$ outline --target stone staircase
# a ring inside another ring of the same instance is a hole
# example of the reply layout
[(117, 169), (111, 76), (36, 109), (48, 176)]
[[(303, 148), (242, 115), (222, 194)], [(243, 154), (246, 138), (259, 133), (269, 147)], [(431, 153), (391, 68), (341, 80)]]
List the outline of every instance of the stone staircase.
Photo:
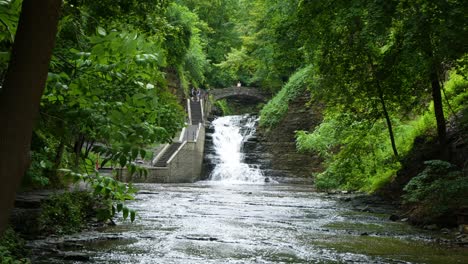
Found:
[(192, 125), (198, 125), (198, 124), (203, 122), (203, 117), (202, 113), (201, 102), (199, 101), (192, 101), (191, 99), (190, 104), (190, 110)]
[(173, 142), (164, 152), (159, 158), (153, 166), (158, 167), (166, 167), (167, 165), (167, 163), (172, 156), (178, 149), (181, 146), (182, 142)]
[(203, 101), (202, 100), (198, 101), (194, 100), (188, 100), (189, 108), (188, 110), (189, 112), (191, 123), (182, 132), (182, 136), (179, 141), (175, 141), (168, 147), (164, 149), (162, 153), (153, 164), (154, 167), (167, 167), (167, 163), (169, 160), (177, 151), (184, 141), (194, 141), (197, 134), (198, 128), (199, 123), (203, 123), (203, 118), (202, 107), (201, 105)]

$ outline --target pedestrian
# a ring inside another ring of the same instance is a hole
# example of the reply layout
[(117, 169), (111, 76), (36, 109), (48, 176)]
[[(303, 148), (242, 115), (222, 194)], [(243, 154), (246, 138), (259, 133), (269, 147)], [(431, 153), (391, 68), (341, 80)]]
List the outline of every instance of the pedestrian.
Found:
[(195, 87), (192, 87), (191, 92), (191, 100), (194, 101), (196, 94), (196, 92)]
[(196, 95), (197, 97), (197, 102), (200, 101), (201, 95), (201, 91), (198, 87)]
[(238, 80), (237, 87), (241, 87), (241, 82), (239, 81)]

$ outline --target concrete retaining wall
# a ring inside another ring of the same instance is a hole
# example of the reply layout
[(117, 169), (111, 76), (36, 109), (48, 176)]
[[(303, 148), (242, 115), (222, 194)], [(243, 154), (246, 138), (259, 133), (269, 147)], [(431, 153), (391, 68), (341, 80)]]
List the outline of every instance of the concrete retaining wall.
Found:
[(200, 126), (198, 137), (196, 141), (188, 141), (182, 145), (179, 151), (168, 163), (169, 176), (165, 182), (172, 183), (193, 182), (201, 178), (201, 171), (203, 159), (204, 149), (204, 144), (205, 130), (204, 126)]
[(168, 162), (168, 167), (147, 167), (148, 174), (146, 176), (135, 174), (131, 177), (126, 169), (122, 170), (119, 179), (127, 182), (142, 183), (184, 183), (195, 182), (201, 178), (202, 166), (204, 153), (205, 135), (205, 127), (201, 125), (198, 131), (198, 135), (195, 141), (187, 141), (182, 144), (179, 149)]

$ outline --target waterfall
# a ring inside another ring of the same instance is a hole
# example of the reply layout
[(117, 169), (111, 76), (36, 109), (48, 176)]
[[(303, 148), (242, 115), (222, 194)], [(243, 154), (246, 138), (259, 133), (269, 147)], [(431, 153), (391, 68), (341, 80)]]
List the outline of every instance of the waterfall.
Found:
[(214, 128), (214, 132), (212, 136), (215, 153), (214, 159), (216, 164), (210, 176), (210, 181), (216, 181), (234, 183), (261, 183), (265, 182), (265, 178), (259, 168), (253, 165), (249, 165), (243, 162), (244, 156), (242, 152), (242, 148), (243, 142), (253, 136), (256, 130), (256, 126), (258, 119), (252, 116), (244, 115), (246, 116), (226, 116), (215, 119), (211, 124)]

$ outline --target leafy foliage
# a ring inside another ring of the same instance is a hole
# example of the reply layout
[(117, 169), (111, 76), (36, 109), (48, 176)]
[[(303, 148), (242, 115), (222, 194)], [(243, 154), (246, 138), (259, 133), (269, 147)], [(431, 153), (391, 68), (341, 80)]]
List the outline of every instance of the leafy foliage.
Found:
[(468, 204), (468, 178), (455, 166), (447, 162), (438, 160), (425, 161), (426, 168), (409, 182), (404, 189), (406, 193), (403, 197), (406, 203), (412, 204), (419, 203), (418, 217), (424, 221), (428, 221), (446, 214), (454, 213), (454, 210)]
[(327, 112), (325, 116), (325, 120), (317, 127), (313, 133), (309, 133), (302, 131), (298, 131), (296, 135), (297, 139), (297, 146), (299, 151), (315, 151), (325, 158), (326, 162), (326, 171), (315, 176), (315, 184), (318, 189), (332, 189), (341, 188), (354, 190), (359, 189), (369, 191), (377, 189), (384, 182), (388, 182), (399, 167), (399, 163), (393, 159), (391, 147), (388, 141), (384, 140), (386, 136), (385, 124), (380, 121), (371, 122), (364, 120), (355, 119), (357, 117), (347, 114), (339, 114), (335, 115)]
[(2, 0), (0, 3), (0, 43), (6, 42), (13, 43), (17, 27), (19, 15), (21, 8), (22, 0)]
[(232, 111), (229, 106), (226, 100), (224, 99), (222, 100), (217, 100), (215, 104), (215, 106), (219, 108), (224, 116), (233, 114), (232, 113)]
[(66, 192), (62, 194), (56, 194), (52, 196), (41, 205), (41, 213), (38, 219), (39, 229), (46, 233), (61, 234), (70, 234), (81, 230), (86, 224), (86, 219), (94, 214), (94, 207), (93, 209), (94, 201), (90, 194), (86, 192)]
[(260, 112), (260, 126), (267, 128), (272, 128), (279, 124), (287, 112), (289, 102), (302, 94), (306, 89), (307, 82), (306, 81), (313, 72), (312, 71), (313, 69), (311, 65), (296, 72), (272, 100), (271, 100), (264, 106)]
[(74, 182), (78, 182), (81, 181), (89, 184), (93, 191), (93, 195), (103, 202), (97, 210), (98, 218), (102, 220), (112, 219), (117, 213), (121, 213), (125, 221), (129, 215), (132, 223), (135, 219), (136, 215), (136, 211), (130, 209), (124, 205), (125, 201), (134, 199), (133, 194), (137, 191), (131, 184), (127, 184), (120, 182), (112, 177), (99, 175), (99, 173), (92, 175), (76, 173), (69, 170), (61, 170), (71, 177)]
[[(193, 13), (197, 15), (200, 21), (203, 21), (203, 25), (193, 23), (199, 30), (200, 45), (203, 50), (191, 51), (191, 55), (186, 57), (185, 68), (190, 69), (192, 65), (198, 64), (188, 64), (194, 57), (199, 58), (198, 62), (203, 62), (204, 75), (206, 79), (202, 84), (197, 80), (194, 85), (202, 85), (206, 87), (225, 87), (233, 84), (232, 80), (227, 79), (228, 75), (217, 67), (215, 65), (223, 61), (227, 53), (233, 48), (238, 48), (240, 43), (240, 34), (235, 28), (235, 18), (239, 15), (240, 6), (238, 0), (222, 0), (218, 1), (202, 0), (176, 0), (177, 5), (185, 6)], [(199, 55), (203, 54), (206, 59)], [(193, 48), (199, 49), (195, 45)], [(197, 40), (192, 43), (197, 43)]]
[(29, 254), (25, 248), (25, 241), (10, 227), (5, 230), (3, 234), (0, 238), (0, 260), (2, 264), (27, 264), (31, 262), (25, 257)]
[(239, 80), (251, 86), (259, 86), (272, 92), (278, 91), (291, 75), (299, 69), (305, 66), (304, 58), (303, 45), (298, 38), (299, 32), (297, 25), (297, 10), (299, 1), (272, 1), (259, 0), (255, 1), (240, 1), (240, 5), (237, 11), (236, 16), (233, 20), (236, 24), (236, 29), (242, 37), (241, 47), (233, 47), (226, 56), (224, 61), (215, 64), (220, 71), (227, 84), (230, 85)]

